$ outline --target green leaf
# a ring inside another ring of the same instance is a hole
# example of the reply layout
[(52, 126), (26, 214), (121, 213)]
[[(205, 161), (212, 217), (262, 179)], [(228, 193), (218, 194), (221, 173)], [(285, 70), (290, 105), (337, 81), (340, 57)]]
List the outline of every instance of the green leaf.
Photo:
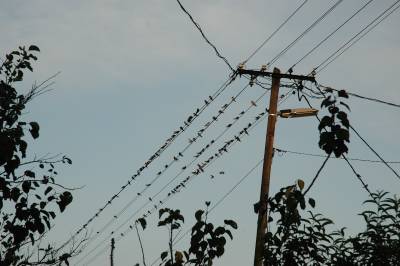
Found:
[(345, 98), (349, 98), (349, 97), (346, 91), (345, 90), (341, 90), (339, 91), (338, 92), (338, 96), (341, 97)]
[(29, 123), (31, 127), (30, 132), (33, 138), (35, 139), (39, 137), (39, 124), (36, 122), (31, 122)]
[(50, 187), (47, 187), (44, 193), (46, 196), (52, 189), (52, 187), (48, 186)]
[(231, 230), (225, 230), (225, 233), (228, 234), (231, 239), (232, 241), (233, 239), (233, 237), (231, 232), (229, 231)]
[(26, 193), (28, 193), (30, 190), (31, 186), (31, 182), (27, 181), (24, 181), (22, 184), (22, 190)]
[(233, 229), (237, 229), (238, 227), (237, 223), (235, 221), (231, 220), (224, 220), (224, 223), (232, 227)]
[(348, 121), (347, 114), (345, 112), (341, 111), (339, 112), (338, 112), (336, 116), (337, 116), (337, 118), (341, 121), (342, 125), (346, 127), (347, 128), (349, 128), (350, 124), (349, 123), (349, 119)]
[(203, 210), (198, 210), (197, 212), (196, 210), (195, 217), (197, 221), (201, 221), (201, 217), (204, 212)]
[(344, 141), (350, 142), (349, 139), (349, 131), (346, 129), (342, 128), (340, 129), (335, 132), (337, 138), (341, 140), (346, 140)]
[(168, 255), (168, 251), (165, 251), (161, 253), (161, 257), (160, 255), (162, 262)]
[(344, 106), (350, 111), (351, 111), (351, 110), (348, 104), (345, 103), (341, 101), (339, 103)]
[(40, 52), (39, 46), (38, 48), (36, 45), (30, 45), (28, 49), (30, 51), (36, 51)]
[(26, 170), (24, 174), (29, 177), (34, 178), (35, 178), (35, 173), (29, 170)]
[(310, 206), (313, 208), (315, 208), (315, 200), (313, 198), (309, 198), (308, 203), (309, 201)]
[(321, 121), (318, 127), (319, 131), (321, 131), (324, 127), (332, 125), (333, 121), (332, 117), (326, 116), (324, 116), (321, 120)]

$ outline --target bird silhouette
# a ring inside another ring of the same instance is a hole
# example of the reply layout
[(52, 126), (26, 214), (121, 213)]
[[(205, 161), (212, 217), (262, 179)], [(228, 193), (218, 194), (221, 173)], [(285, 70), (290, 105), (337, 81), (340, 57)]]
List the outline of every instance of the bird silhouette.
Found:
[(252, 105), (256, 107), (257, 105), (252, 99), (251, 104)]
[(220, 171), (219, 174), (222, 175), (226, 173), (224, 171)]
[(212, 102), (213, 99), (212, 96), (209, 96), (209, 98)]
[(291, 67), (286, 71), (290, 74), (294, 73), (293, 72), (293, 68)]

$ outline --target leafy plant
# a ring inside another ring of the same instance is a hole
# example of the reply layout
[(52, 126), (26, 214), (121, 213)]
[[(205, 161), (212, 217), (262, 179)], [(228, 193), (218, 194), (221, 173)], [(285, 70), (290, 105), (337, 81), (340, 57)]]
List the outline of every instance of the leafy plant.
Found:
[(327, 108), (329, 115), (325, 115), (320, 121), (318, 128), (320, 132), (320, 137), (319, 144), (320, 148), (324, 150), (328, 154), (334, 153), (336, 157), (340, 157), (344, 153), (348, 153), (348, 148), (346, 144), (350, 142), (349, 135), (349, 128), (350, 124), (346, 112), (340, 109), (340, 106), (343, 106), (349, 110), (350, 110), (349, 106), (344, 102), (339, 99), (342, 98), (348, 98), (348, 94), (343, 90), (339, 91), (335, 94), (335, 91), (327, 89), (329, 90), (325, 90), (330, 94), (322, 101), (321, 106), (323, 108)]
[[(72, 202), (73, 197), (70, 191), (55, 181), (57, 175), (56, 166), (61, 163), (72, 164), (72, 160), (64, 156), (44, 157), (27, 160), (29, 134), (35, 141), (40, 135), (40, 127), (38, 122), (34, 121), (27, 122), (22, 120), (23, 114), (27, 104), (36, 96), (44, 92), (46, 88), (46, 82), (34, 87), (26, 94), (19, 94), (14, 86), (18, 82), (22, 81), (26, 70), (33, 71), (32, 63), (37, 60), (36, 54), (40, 51), (37, 46), (32, 45), (27, 48), (23, 47), (6, 55), (5, 60), (0, 67), (0, 198), (0, 265), (33, 265), (27, 247), (35, 245), (40, 238), (52, 227), (52, 221), (56, 218), (57, 208), (61, 213)], [(48, 264), (64, 262), (68, 264), (68, 258), (72, 255), (67, 253), (59, 255), (53, 247), (49, 246), (45, 248), (38, 247), (38, 253), (41, 254), (35, 264)]]

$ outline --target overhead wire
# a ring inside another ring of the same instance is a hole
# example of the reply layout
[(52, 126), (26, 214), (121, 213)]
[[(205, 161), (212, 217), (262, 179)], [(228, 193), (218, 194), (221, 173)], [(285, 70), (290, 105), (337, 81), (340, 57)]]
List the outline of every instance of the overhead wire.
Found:
[[(192, 172), (192, 174), (186, 178), (178, 185), (167, 194), (160, 202), (161, 203), (157, 205), (146, 213), (142, 216), (145, 218), (149, 215), (155, 210), (159, 207), (164, 204), (174, 195), (179, 192), (182, 188), (187, 187), (183, 183), (185, 184), (190, 181), (199, 174), (202, 172), (197, 167), (197, 170)], [(240, 142), (240, 139), (236, 136), (229, 141), (227, 141), (223, 147), (218, 150), (221, 155), (217, 156), (211, 156), (208, 160), (204, 161), (208, 163), (202, 166), (201, 165), (202, 171), (208, 167), (218, 158), (225, 153), (226, 153), (229, 148), (235, 143)], [(261, 122), (266, 116), (267, 112), (262, 113), (264, 114), (260, 114), (255, 117), (255, 122), (250, 124), (244, 128), (249, 131)], [(116, 240), (117, 241), (126, 236), (127, 233), (132, 230), (133, 226), (129, 226), (124, 232), (120, 234)], [(92, 261), (96, 257), (102, 254), (107, 247), (104, 248), (97, 253), (88, 261)], [(243, 129), (239, 134), (239, 136), (244, 135)], [(214, 158), (211, 161), (210, 158)], [(200, 167), (200, 163), (198, 166)], [(100, 245), (97, 246), (100, 247)]]
[[(370, 196), (375, 202), (375, 203), (379, 205), (376, 199), (368, 187), (368, 184), (363, 180), (361, 175), (358, 173), (357, 172), (354, 167), (350, 162), (347, 157), (342, 153), (341, 155), (343, 158), (347, 163), (355, 175), (362, 185), (362, 186), (367, 192)], [(304, 99), (306, 99), (307, 104), (311, 107), (309, 108), (313, 108), (309, 101), (308, 101), (307, 97), (304, 97)], [(318, 121), (321, 121), (317, 113), (315, 116)], [(315, 178), (314, 177), (313, 182), (315, 182), (318, 177), (318, 173)], [(325, 164), (328, 159), (330, 158), (328, 156), (324, 162)], [(387, 213), (385, 214), (388, 214), (386, 210), (385, 209), (383, 211)], [(311, 187), (310, 186), (307, 190), (308, 193), (308, 191)], [(383, 159), (379, 156), (382, 161)], [(327, 155), (330, 156), (330, 154)]]
[[(234, 96), (230, 99), (228, 103), (224, 104), (214, 117), (213, 115), (211, 120), (205, 124), (205, 126), (200, 129), (195, 137), (191, 138), (188, 144), (179, 152), (175, 155), (169, 163), (164, 166), (162, 170), (157, 173), (156, 175), (149, 183), (145, 184), (145, 187), (139, 192), (129, 201), (125, 204), (123, 208), (116, 214), (102, 227), (97, 232), (95, 236), (90, 239), (87, 243), (88, 245), (93, 241), (106, 229), (112, 224), (137, 200), (144, 195), (144, 194), (166, 171), (171, 166), (181, 158), (184, 157), (184, 153), (189, 149), (189, 147), (193, 145), (197, 139), (203, 136), (202, 134), (216, 121), (217, 121), (220, 116), (223, 115), (228, 108), (231, 104), (236, 102), (236, 101), (241, 95), (248, 87), (249, 85), (247, 84)], [(265, 92), (262, 94), (264, 95), (267, 93)]]
[(168, 138), (160, 148), (146, 161), (144, 165), (139, 168), (136, 173), (131, 176), (125, 185), (122, 186), (120, 190), (116, 193), (84, 224), (68, 238), (68, 240), (61, 245), (60, 250), (64, 247), (83, 231), (94, 220), (117, 198), (126, 188), (130, 186), (135, 179), (155, 160), (173, 143), (178, 136), (190, 127), (190, 126), (211, 103), (235, 80), (237, 74), (232, 73), (229, 77), (213, 94), (209, 96), (207, 104), (204, 104), (193, 113), (197, 113), (197, 115), (190, 115), (186, 121), (184, 121), (183, 126), (180, 126), (179, 129), (174, 131), (170, 138)]
[(324, 43), (337, 32), (345, 25), (356, 16), (370, 4), (370, 3), (375, 0), (369, 0), (360, 8), (348, 18), (334, 30), (330, 33), (316, 45), (303, 56), (294, 63), (290, 68), (291, 69), (292, 69), (301, 62), (307, 57), (311, 54)]
[[(292, 154), (305, 156), (316, 157), (324, 158), (327, 156), (325, 155), (313, 153), (302, 152), (290, 150), (279, 148), (274, 148), (275, 151), (279, 153), (287, 153)], [(376, 160), (364, 159), (348, 157), (347, 159), (351, 161), (355, 161), (373, 163), (384, 163), (380, 160)], [(386, 163), (391, 164), (400, 164), (400, 161), (386, 161)], [(345, 159), (340, 157), (338, 158), (334, 157), (332, 157), (335, 159)]]
[[(316, 67), (313, 69), (318, 73), (320, 72), (324, 69), (330, 64), (334, 61), (352, 46), (356, 43), (366, 35), (389, 16), (400, 7), (400, 5), (396, 7), (394, 6), (400, 2), (400, 0), (397, 0), (363, 28), (355, 35), (347, 41), (334, 52), (329, 56), (325, 59)], [(374, 26), (373, 24), (377, 21), (378, 21)], [(348, 46), (346, 46), (350, 43), (352, 43)]]
[[(175, 180), (187, 169), (200, 157), (198, 156), (197, 156), (188, 164), (184, 166), (180, 172), (172, 179), (168, 182), (155, 194), (151, 197), (148, 199), (152, 199), (151, 201), (147, 201), (129, 217), (121, 224), (115, 229), (113, 230), (111, 236), (110, 234), (110, 238), (113, 235), (129, 222), (131, 221), (134, 216), (151, 202), (169, 185)], [(235, 123), (239, 121), (240, 118), (244, 116), (244, 114), (248, 112), (253, 107), (252, 103), (245, 111), (240, 112), (238, 116), (236, 117), (235, 118), (233, 122), (228, 124), (222, 132), (208, 144), (206, 146), (210, 147), (230, 129)], [(103, 244), (106, 242), (109, 237), (108, 236), (105, 238), (100, 242), (87, 254), (80, 260), (78, 262), (82, 261), (97, 249)], [(266, 95), (267, 91), (264, 91), (261, 96), (257, 98), (254, 102), (258, 102), (262, 97)]]
[(400, 177), (398, 173), (390, 166), (388, 162), (383, 159), (381, 155), (365, 140), (354, 127), (355, 126), (350, 125), (349, 126), (354, 133), (356, 133), (356, 134), (369, 149), (380, 159), (382, 163), (384, 163), (387, 167), (388, 168), (393, 172), (398, 179), (400, 179)]
[[(212, 213), (212, 211), (216, 209), (221, 203), (243, 183), (254, 171), (255, 170), (260, 166), (264, 159), (260, 159), (248, 172), (247, 170), (246, 174), (237, 181), (222, 197), (218, 199), (218, 201), (214, 204), (212, 206), (208, 211), (208, 213)], [(174, 246), (175, 245), (181, 241), (191, 230), (191, 228), (190, 227), (187, 231), (174, 241), (173, 242)], [(152, 262), (151, 266), (155, 265), (160, 259), (159, 255), (158, 257)]]
[[(203, 38), (214, 50), (217, 56), (223, 60), (228, 66), (232, 71), (228, 80), (220, 87), (226, 87), (222, 91), (235, 79), (237, 73), (236, 72), (226, 58), (223, 56), (221, 54), (213, 43), (211, 43), (204, 33), (200, 25), (195, 21), (193, 17), (182, 4), (179, 0), (177, 1), (181, 9), (190, 19), (193, 24), (194, 24), (201, 34)], [(102, 212), (107, 205), (107, 204), (97, 212), (93, 217), (89, 219), (87, 223), (82, 226), (73, 236), (69, 238), (70, 239), (61, 246), (63, 247), (68, 243), (77, 235), (88, 226), (89, 223)], [(301, 9), (301, 7), (309, 0), (306, 0), (283, 22), (273, 34), (274, 35)], [(262, 84), (258, 84), (258, 82), (255, 83), (259, 86), (265, 88)], [(263, 42), (262, 46), (266, 44), (268, 40)], [(252, 57), (259, 50), (259, 48), (254, 54), (249, 57)], [(130, 185), (130, 181), (128, 181), (128, 184), (124, 186)], [(117, 196), (121, 191), (115, 195)], [(111, 202), (112, 200), (115, 198), (111, 198)], [(246, 59), (249, 60), (250, 58)]]
[(294, 15), (308, 2), (308, 0), (304, 0), (301, 5), (296, 8), (273, 32), (262, 42), (260, 46), (259, 46), (251, 53), (247, 59), (242, 62), (242, 64), (243, 64), (247, 63), (250, 59), (264, 47), (267, 42), (271, 40), (274, 36), (275, 35), (280, 31), (283, 26), (285, 26)]
[[(391, 106), (400, 108), (400, 104), (398, 104), (386, 101), (379, 99), (364, 96), (354, 93), (350, 92), (346, 90), (345, 90), (348, 95), (356, 97), (362, 99), (375, 102), (378, 103), (385, 104)], [(317, 85), (322, 88), (326, 91), (331, 91), (331, 90), (339, 92), (341, 90), (336, 89), (326, 86), (319, 84)]]
[(270, 66), (273, 64), (301, 39), (310, 31), (317, 25), (326, 18), (326, 16), (332, 12), (335, 9), (343, 2), (343, 0), (339, 0), (337, 1), (336, 1), (334, 5), (333, 5), (326, 11), (316, 20), (305, 30), (294, 40), (281, 51), (273, 58), (266, 64)]
[(232, 72), (236, 71), (235, 70), (226, 58), (227, 57), (222, 56), (221, 54), (213, 43), (211, 43), (207, 37), (205, 35), (202, 29), (198, 23), (196, 22), (192, 16), (186, 9), (179, 0), (176, 0), (180, 7), (183, 12), (188, 16), (192, 23), (193, 23), (200, 33), (205, 41), (211, 46), (218, 57), (223, 60), (228, 67), (229, 67)]

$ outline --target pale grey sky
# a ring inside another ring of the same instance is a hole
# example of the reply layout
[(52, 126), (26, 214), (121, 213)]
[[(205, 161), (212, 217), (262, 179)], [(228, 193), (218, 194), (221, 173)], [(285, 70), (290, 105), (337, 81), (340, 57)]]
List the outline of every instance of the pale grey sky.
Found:
[[(34, 73), (27, 75), (25, 85), (42, 80), (61, 70), (52, 91), (36, 99), (29, 108), (28, 118), (36, 119), (41, 125), (41, 137), (31, 148), (38, 154), (63, 152), (73, 159), (73, 166), (60, 169), (60, 182), (70, 186), (86, 185), (84, 189), (74, 192), (74, 201), (64, 214), (57, 216), (56, 225), (46, 239), (58, 243), (64, 241), (104, 204), (183, 121), (192, 112), (227, 79), (229, 71), (205, 42), (175, 1), (155, 0), (107, 1), (101, 0), (93, 1), (11, 1), (1, 0), (0, 5), (1, 55), (21, 45), (36, 44), (42, 49)], [(400, 104), (398, 83), (400, 52), (398, 29), (400, 25), (400, 15), (397, 11), (316, 77), (321, 84)], [(234, 66), (246, 58), (302, 1), (184, 0), (184, 4), (201, 26), (206, 34)], [(231, 152), (212, 165), (204, 176), (199, 176), (181, 193), (169, 202), (166, 207), (180, 208), (185, 216), (185, 230), (191, 225), (194, 212), (207, 200), (215, 202), (262, 157), (266, 124), (264, 120), (254, 131), (249, 138), (234, 146)], [(356, 215), (367, 196), (344, 161), (330, 160), (310, 195), (318, 200), (316, 210), (335, 220), (338, 228), (346, 225), (351, 232), (361, 229), (362, 219)], [(233, 218), (240, 224), (233, 241), (229, 242), (224, 256), (216, 265), (250, 265), (253, 255), (256, 219), (252, 205), (258, 199), (261, 169), (259, 168), (217, 208), (210, 219), (221, 224), (224, 218)], [(399, 109), (350, 97), (348, 102), (352, 109), (350, 120), (366, 139), (388, 160), (400, 160), (398, 138), (400, 134)], [(157, 161), (90, 227), (94, 232), (100, 228), (153, 177), (204, 123), (245, 84), (246, 80), (242, 79), (235, 82)], [(335, 2), (310, 0), (298, 14), (246, 65), (250, 68), (257, 68), (272, 58)], [(274, 64), (284, 71), (367, 1), (344, 1), (341, 5)], [(306, 74), (394, 1), (372, 1), (370, 6), (294, 69), (296, 74)], [(312, 117), (295, 120), (279, 120), (277, 126), (275, 147), (319, 154), (317, 123)], [(287, 154), (274, 159), (271, 192), (300, 178), (309, 182), (322, 162), (322, 158), (301, 157)], [(146, 195), (152, 195), (171, 178), (175, 176), (182, 164), (192, 159), (193, 154), (213, 137), (219, 134), (231, 119), (264, 91), (252, 86), (209, 131), (206, 137), (188, 151), (185, 158), (167, 172)], [(400, 181), (383, 165), (354, 162), (372, 190), (384, 189), (394, 193), (399, 193)], [(142, 236), (147, 259), (151, 261), (167, 248), (167, 232), (156, 227), (154, 215)], [(141, 259), (136, 233), (131, 233), (116, 244), (116, 265), (132, 265)], [(376, 159), (370, 151), (352, 134), (349, 157)], [(221, 142), (240, 130), (258, 111), (253, 111), (222, 138)], [(147, 200), (145, 196), (130, 207), (121, 219), (125, 219)], [(90, 265), (108, 265), (109, 249)], [(292, 97), (281, 107), (305, 106)], [(222, 170), (227, 173), (210, 181), (209, 175)], [(117, 226), (118, 222), (111, 226), (101, 239)], [(188, 238), (181, 243), (188, 247)], [(260, 101), (266, 105), (268, 97)]]

